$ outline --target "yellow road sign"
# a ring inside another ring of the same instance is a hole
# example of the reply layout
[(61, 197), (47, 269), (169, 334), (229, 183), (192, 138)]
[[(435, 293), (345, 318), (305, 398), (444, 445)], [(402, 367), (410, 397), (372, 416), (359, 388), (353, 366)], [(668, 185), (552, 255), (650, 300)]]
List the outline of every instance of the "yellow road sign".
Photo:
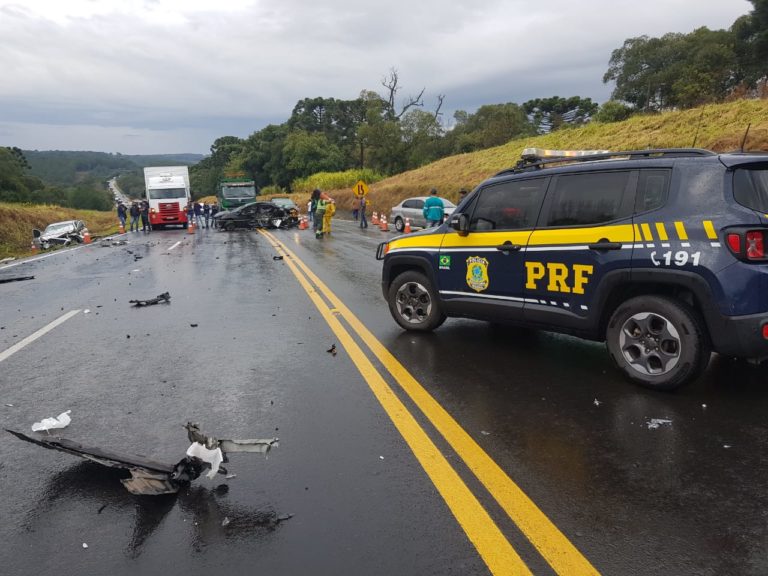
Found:
[(367, 195), (369, 191), (367, 184), (363, 180), (359, 180), (353, 188), (353, 192), (356, 197), (362, 197)]

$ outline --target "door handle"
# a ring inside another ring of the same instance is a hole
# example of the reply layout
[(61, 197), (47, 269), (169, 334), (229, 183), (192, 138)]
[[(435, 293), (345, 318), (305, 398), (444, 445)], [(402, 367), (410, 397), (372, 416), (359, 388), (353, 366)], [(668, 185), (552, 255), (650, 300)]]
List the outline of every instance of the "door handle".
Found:
[(606, 239), (602, 239), (596, 243), (589, 244), (588, 247), (591, 250), (599, 251), (616, 250), (620, 250), (622, 247), (622, 243), (615, 242), (611, 242)]
[(510, 241), (507, 241), (502, 244), (497, 246), (496, 245), (496, 249), (503, 252), (511, 252), (518, 251), (522, 249), (521, 245), (511, 243)]

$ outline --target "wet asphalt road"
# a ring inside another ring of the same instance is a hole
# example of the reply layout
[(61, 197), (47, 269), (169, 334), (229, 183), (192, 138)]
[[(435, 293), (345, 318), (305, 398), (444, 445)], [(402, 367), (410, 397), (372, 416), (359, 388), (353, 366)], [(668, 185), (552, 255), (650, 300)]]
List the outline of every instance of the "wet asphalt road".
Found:
[[(126, 235), (128, 246), (88, 246), (0, 270), (0, 277), (35, 274), (32, 281), (0, 284), (0, 353), (72, 309), (82, 311), (0, 363), (0, 424), (27, 432), (32, 422), (71, 408), (72, 423), (62, 435), (89, 444), (175, 463), (189, 445), (181, 425), (190, 419), (215, 436), (280, 437), (280, 446), (267, 456), (234, 454), (228, 468), (237, 478), (199, 479), (176, 497), (138, 497), (123, 490), (116, 472), (7, 437), (0, 445), (0, 574), (201, 574), (212, 570), (229, 574), (487, 574), (489, 569), (323, 318), (265, 235), (202, 230), (194, 235), (170, 231)], [(627, 384), (616, 374), (602, 345), (464, 320), (449, 320), (432, 335), (402, 333), (390, 317), (379, 288), (380, 265), (372, 256), (384, 233), (338, 221), (333, 237), (317, 242), (308, 231), (275, 231), (276, 236), (321, 278), (601, 574), (768, 574), (766, 471), (768, 371), (716, 356), (703, 378), (676, 394), (655, 393)], [(395, 383), (392, 388), (461, 476), (534, 575), (556, 573)], [(169, 290), (172, 304), (136, 309), (127, 300), (150, 298)], [(651, 418), (672, 421), (649, 429)], [(340, 350), (335, 357), (325, 351), (334, 342)]]

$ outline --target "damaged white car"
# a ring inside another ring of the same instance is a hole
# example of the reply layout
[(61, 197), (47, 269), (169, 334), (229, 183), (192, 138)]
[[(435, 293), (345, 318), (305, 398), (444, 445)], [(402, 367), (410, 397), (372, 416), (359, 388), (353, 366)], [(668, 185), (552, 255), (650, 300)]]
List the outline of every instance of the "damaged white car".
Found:
[(70, 220), (49, 224), (42, 232), (37, 229), (33, 229), (33, 243), (40, 249), (44, 250), (54, 246), (66, 246), (72, 243), (82, 243), (84, 239), (83, 235), (86, 227), (83, 221), (79, 220)]

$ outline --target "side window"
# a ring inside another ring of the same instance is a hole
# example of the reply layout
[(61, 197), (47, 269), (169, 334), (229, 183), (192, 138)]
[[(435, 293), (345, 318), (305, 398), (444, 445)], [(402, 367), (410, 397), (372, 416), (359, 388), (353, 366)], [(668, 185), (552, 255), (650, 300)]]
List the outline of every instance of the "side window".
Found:
[(740, 204), (751, 209), (765, 213), (768, 213), (768, 165), (748, 165), (750, 166), (740, 167), (735, 170), (733, 183), (734, 189), (734, 199)]
[(407, 200), (403, 202), (402, 208), (406, 209), (409, 208), (416, 208), (416, 201), (411, 199), (412, 200)]
[(609, 171), (592, 173), (582, 173), (559, 176), (556, 181), (546, 226), (582, 226), (612, 221), (631, 214), (632, 206), (626, 207), (624, 200), (630, 180), (631, 171)]
[(475, 196), (470, 225), (470, 231), (497, 230), (509, 230), (531, 228), (535, 225), (548, 180), (548, 178), (536, 178), (538, 179), (518, 180), (492, 185), (480, 190)]
[(641, 170), (639, 174), (635, 210), (638, 213), (655, 209), (663, 206), (666, 201), (669, 187), (671, 172), (670, 170)]
[(421, 210), (422, 209), (423, 209), (425, 201), (420, 199), (414, 201), (414, 205), (413, 208)]

